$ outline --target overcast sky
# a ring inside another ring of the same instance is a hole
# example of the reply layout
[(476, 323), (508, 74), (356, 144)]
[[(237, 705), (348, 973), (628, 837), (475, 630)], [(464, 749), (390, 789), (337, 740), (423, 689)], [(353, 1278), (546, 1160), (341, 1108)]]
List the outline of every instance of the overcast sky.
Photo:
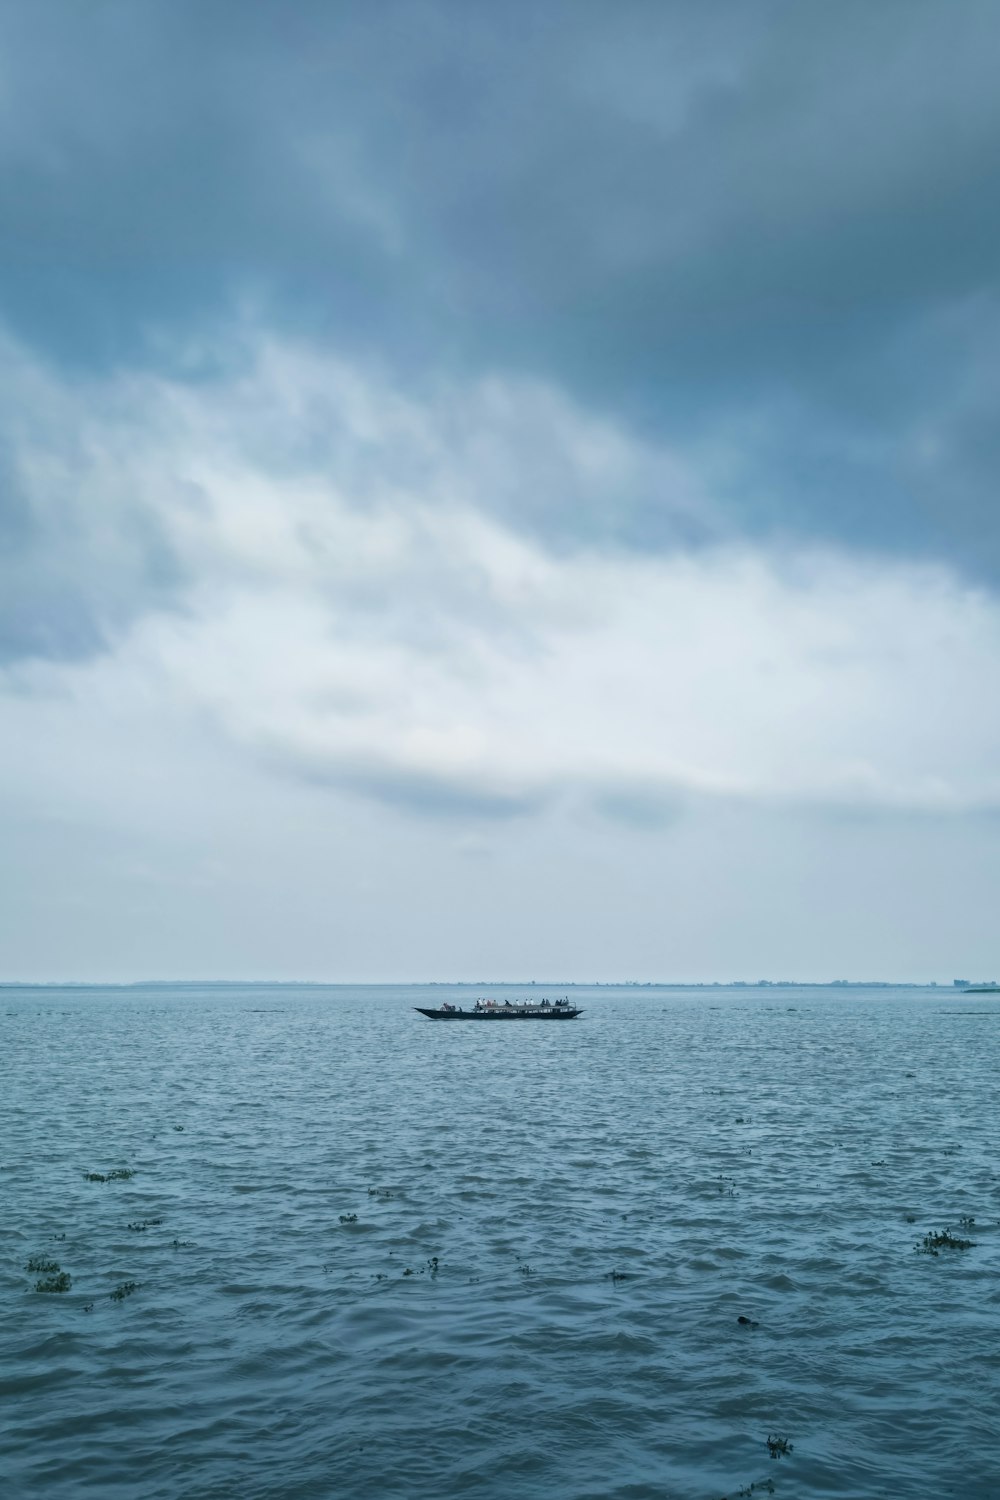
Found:
[(335, 2), (328, 0), (4, 0), (0, 24), (0, 977), (419, 979), (978, 978), (1000, 973), (1000, 88), (1000, 10), (994, 0), (614, 0)]

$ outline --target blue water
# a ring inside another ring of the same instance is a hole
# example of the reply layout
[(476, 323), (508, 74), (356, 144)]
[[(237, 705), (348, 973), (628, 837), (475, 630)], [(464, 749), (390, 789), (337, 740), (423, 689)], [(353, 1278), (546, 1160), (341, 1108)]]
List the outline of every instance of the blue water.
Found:
[[(586, 1014), (564, 1025), (438, 1025), (415, 1014), (416, 989), (154, 989), (0, 991), (0, 1304), (0, 1488), (4, 1497), (221, 1500), (484, 1497), (717, 1500), (753, 1490), (794, 1499), (1000, 1496), (1000, 1110), (1000, 998), (935, 991), (575, 990)], [(45, 1254), (73, 1276), (68, 1294), (39, 1294), (25, 1264)], [(930, 1256), (914, 1249), (925, 1233), (948, 1227), (976, 1244)], [(771, 1459), (767, 1437), (787, 1438), (791, 1452)], [(85, 1180), (130, 1168), (130, 1180)]]

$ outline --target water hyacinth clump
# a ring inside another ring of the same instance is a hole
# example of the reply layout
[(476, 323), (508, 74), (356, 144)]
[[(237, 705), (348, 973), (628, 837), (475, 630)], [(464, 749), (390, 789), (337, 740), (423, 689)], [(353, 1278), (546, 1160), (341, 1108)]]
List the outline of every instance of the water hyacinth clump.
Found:
[(970, 1239), (953, 1235), (950, 1230), (946, 1229), (937, 1233), (931, 1233), (925, 1234), (921, 1242), (917, 1242), (916, 1249), (920, 1253), (937, 1256), (942, 1249), (957, 1250), (964, 1250), (974, 1247), (976, 1242)]
[(66, 1293), (72, 1288), (72, 1277), (65, 1271), (58, 1270), (53, 1273), (40, 1278), (35, 1282), (35, 1291), (41, 1293)]

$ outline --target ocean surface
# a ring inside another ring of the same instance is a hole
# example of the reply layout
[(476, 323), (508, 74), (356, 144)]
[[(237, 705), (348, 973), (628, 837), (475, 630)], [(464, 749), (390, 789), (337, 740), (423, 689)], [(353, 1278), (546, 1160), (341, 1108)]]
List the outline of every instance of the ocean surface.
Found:
[[(583, 1018), (559, 1025), (439, 1025), (416, 1015), (412, 1005), (523, 989), (153, 988), (0, 990), (0, 1490), (5, 1500), (231, 1500), (443, 1500), (606, 1500), (847, 1497), (1000, 1498), (1000, 997), (936, 990), (577, 988)], [(923, 1254), (923, 1237), (947, 1231), (972, 1245)], [(66, 1272), (71, 1290), (40, 1293), (35, 1282)], [(41, 1275), (25, 1268), (37, 1256), (59, 1267)]]

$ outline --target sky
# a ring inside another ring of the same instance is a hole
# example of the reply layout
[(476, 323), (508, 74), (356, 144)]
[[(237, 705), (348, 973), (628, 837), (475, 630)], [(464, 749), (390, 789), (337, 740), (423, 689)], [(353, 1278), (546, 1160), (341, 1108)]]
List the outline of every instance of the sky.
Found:
[(147, 978), (406, 980), (976, 979), (1000, 974), (1000, 422), (1000, 12), (992, 0), (754, 0), (379, 1), (5, 0), (0, 23), (0, 979), (117, 981)]

